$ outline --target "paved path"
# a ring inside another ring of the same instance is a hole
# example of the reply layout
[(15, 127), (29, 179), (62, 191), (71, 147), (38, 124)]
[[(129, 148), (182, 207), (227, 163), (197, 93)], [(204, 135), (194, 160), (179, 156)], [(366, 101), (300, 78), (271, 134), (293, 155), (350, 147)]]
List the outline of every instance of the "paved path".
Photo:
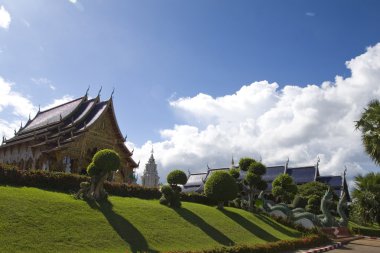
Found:
[(342, 246), (341, 248), (329, 251), (327, 252), (336, 253), (380, 253), (380, 240), (368, 239), (359, 239)]

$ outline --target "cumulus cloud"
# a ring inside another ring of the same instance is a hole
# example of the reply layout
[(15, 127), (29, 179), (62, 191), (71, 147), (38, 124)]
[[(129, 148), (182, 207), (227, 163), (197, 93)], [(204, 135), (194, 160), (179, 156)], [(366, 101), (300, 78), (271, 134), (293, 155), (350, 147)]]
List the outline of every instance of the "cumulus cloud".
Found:
[(0, 6), (0, 28), (6, 29), (6, 31), (9, 27), (11, 20), (11, 16), (9, 12), (3, 7), (5, 6)]
[[(28, 96), (25, 95), (14, 90), (14, 84), (6, 80), (0, 76), (0, 134), (9, 138), (14, 135), (14, 130), (20, 128), (20, 123), (23, 122), (24, 124), (28, 120), (29, 116), (33, 117), (38, 110), (38, 106), (34, 105)], [(45, 110), (58, 105), (69, 101), (73, 99), (71, 96), (65, 95), (62, 98), (54, 99), (51, 103), (46, 106), (42, 107), (41, 110)]]
[(367, 48), (366, 52), (346, 63), (347, 68), (351, 71), (351, 76), (344, 78), (336, 75), (335, 80), (303, 87), (298, 85), (288, 85), (281, 87), (276, 83), (261, 81), (243, 86), (235, 93), (216, 98), (202, 93), (192, 97), (181, 98), (170, 102), (172, 109), (178, 112), (188, 120), (188, 124), (176, 125), (171, 129), (160, 130), (162, 141), (154, 143), (150, 141), (138, 148), (132, 143), (126, 143), (135, 149), (134, 158), (143, 162), (137, 172), (141, 175), (153, 144), (160, 175), (164, 182), (168, 171), (177, 168), (194, 172), (206, 170), (208, 163), (210, 167), (229, 167), (232, 154), (236, 162), (240, 157), (248, 156), (263, 160), (266, 165), (284, 164), (289, 156), (291, 166), (315, 164), (318, 156), (321, 160), (320, 166), (321, 174), (332, 174), (339, 175), (346, 165), (350, 176), (372, 170), (378, 170), (363, 151), (359, 132), (355, 130), (354, 125), (369, 100), (380, 97), (380, 44)]

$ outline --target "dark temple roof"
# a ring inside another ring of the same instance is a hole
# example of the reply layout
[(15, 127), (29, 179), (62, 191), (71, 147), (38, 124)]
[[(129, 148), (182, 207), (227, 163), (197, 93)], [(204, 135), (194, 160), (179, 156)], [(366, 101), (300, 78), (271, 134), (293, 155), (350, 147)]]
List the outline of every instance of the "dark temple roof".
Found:
[(39, 111), (35, 117), (27, 122), (27, 124), (16, 133), (15, 136), (8, 140), (5, 140), (0, 147), (0, 149), (5, 147), (33, 141), (33, 147), (44, 147), (43, 152), (48, 152), (64, 148), (66, 144), (70, 143), (86, 132), (103, 114), (106, 110), (110, 110), (113, 123), (117, 136), (116, 144), (120, 146), (127, 156), (129, 161), (134, 167), (139, 166), (131, 159), (132, 154), (124, 144), (124, 138), (118, 126), (114, 111), (112, 97), (106, 101), (100, 101), (99, 96), (89, 100), (86, 96), (76, 99), (44, 111)]
[(271, 182), (279, 175), (284, 173), (285, 167), (286, 166), (273, 166), (271, 167), (267, 167), (266, 173), (262, 176), (263, 180), (268, 181), (266, 182)]
[(307, 167), (287, 168), (286, 173), (292, 177), (296, 184), (303, 184), (309, 182), (315, 181), (315, 179), (317, 172), (317, 167), (315, 166), (307, 166)]

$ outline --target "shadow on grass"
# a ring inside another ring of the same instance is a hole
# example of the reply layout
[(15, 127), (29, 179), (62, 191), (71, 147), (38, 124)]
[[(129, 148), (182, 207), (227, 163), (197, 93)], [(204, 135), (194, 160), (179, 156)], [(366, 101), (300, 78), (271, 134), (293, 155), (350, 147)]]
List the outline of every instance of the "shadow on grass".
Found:
[(120, 215), (113, 211), (112, 203), (107, 200), (99, 202), (88, 200), (86, 201), (91, 208), (99, 210), (105, 217), (114, 230), (115, 230), (122, 240), (123, 239), (130, 247), (132, 252), (158, 252), (158, 251), (150, 249), (146, 240), (144, 236), (140, 233), (138, 229), (131, 224), (130, 222)]
[(231, 246), (235, 244), (233, 241), (218, 230), (207, 223), (200, 217), (194, 213), (187, 209), (183, 208), (177, 208), (179, 209), (174, 209), (177, 214), (190, 223), (198, 227), (212, 239), (220, 244), (227, 246)]
[(271, 242), (278, 241), (279, 239), (261, 228), (239, 214), (224, 209), (220, 211), (234, 221), (242, 227), (257, 237), (265, 241), (269, 241)]
[(285, 228), (279, 224), (270, 219), (269, 217), (259, 214), (260, 215), (256, 215), (256, 217), (280, 232), (290, 237), (296, 237), (296, 236), (301, 234), (301, 233), (297, 231), (295, 232), (290, 231)]

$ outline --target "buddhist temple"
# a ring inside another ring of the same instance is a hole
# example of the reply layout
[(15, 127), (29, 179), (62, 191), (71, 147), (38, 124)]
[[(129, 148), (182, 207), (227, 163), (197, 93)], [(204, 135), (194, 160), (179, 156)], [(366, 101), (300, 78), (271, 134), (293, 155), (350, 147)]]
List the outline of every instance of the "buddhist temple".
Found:
[[(286, 165), (272, 166), (268, 166), (266, 173), (261, 177), (266, 181), (268, 185), (266, 191), (269, 193), (272, 189), (272, 182), (278, 175), (283, 174), (287, 174), (291, 176), (297, 185), (301, 185), (310, 182), (316, 181), (324, 183), (330, 186), (339, 198), (344, 190), (349, 201), (351, 200), (345, 175), (346, 175), (345, 171), (342, 176), (333, 176), (329, 175), (325, 176), (321, 176), (319, 172), (319, 161), (316, 165), (297, 167), (288, 167), (289, 161), (284, 164)], [(204, 184), (213, 172), (223, 170), (227, 171), (231, 168), (220, 168), (212, 169), (207, 166), (207, 172), (197, 173), (189, 173), (187, 183), (183, 187), (183, 192), (196, 192), (200, 193), (203, 192)], [(242, 180), (244, 179), (246, 172), (241, 170), (239, 179)], [(232, 168), (237, 168), (234, 164), (232, 159)]]
[(53, 171), (58, 171), (70, 173), (84, 173), (94, 154), (99, 150), (107, 148), (113, 149), (120, 155), (121, 161), (121, 168), (111, 176), (110, 180), (115, 180), (123, 182), (129, 182), (134, 169), (139, 166), (132, 158), (133, 150), (132, 152), (126, 147), (124, 138), (119, 128), (115, 115), (112, 95), (107, 101), (101, 101), (99, 94), (96, 98), (88, 99), (88, 90), (85, 96), (81, 97), (47, 110), (39, 111), (33, 119), (29, 119), (25, 126), (21, 126), (19, 130), (15, 132), (15, 136), (9, 139), (3, 137), (3, 141), (0, 147), (0, 162), (3, 163), (17, 165), (19, 169), (26, 170), (37, 169)]
[(155, 162), (155, 160), (153, 154), (153, 149), (152, 149), (150, 158), (148, 162), (145, 166), (145, 169), (143, 173), (143, 176), (141, 176), (142, 184), (142, 186), (149, 187), (158, 187), (159, 182), (159, 178), (157, 170), (157, 165)]

